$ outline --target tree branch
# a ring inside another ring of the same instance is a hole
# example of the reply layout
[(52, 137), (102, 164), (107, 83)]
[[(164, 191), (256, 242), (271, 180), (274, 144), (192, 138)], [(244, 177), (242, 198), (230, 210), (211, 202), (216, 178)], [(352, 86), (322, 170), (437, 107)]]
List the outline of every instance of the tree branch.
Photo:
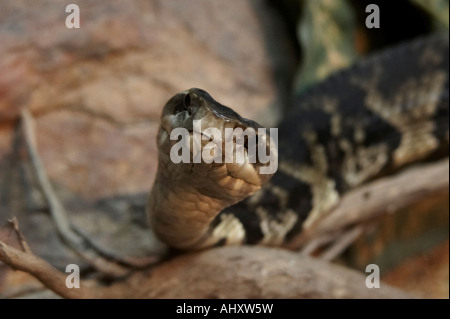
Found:
[(80, 288), (67, 288), (65, 284), (66, 276), (40, 258), (29, 253), (25, 253), (0, 242), (0, 259), (13, 268), (30, 273), (50, 289), (65, 298), (411, 298), (410, 295), (382, 283), (380, 289), (370, 289), (365, 286), (366, 276), (349, 269), (289, 251), (265, 247), (223, 247), (190, 254), (185, 254), (152, 269), (150, 274), (146, 271), (137, 272), (127, 280), (108, 287), (89, 287), (82, 280)]
[(16, 217), (9, 221), (9, 225), (17, 237), (17, 243), (21, 248), (22, 250), (17, 249), (0, 240), (0, 260), (14, 269), (23, 271), (32, 275), (41, 282), (48, 288), (63, 297), (68, 298), (96, 298), (104, 295), (104, 289), (102, 288), (97, 289), (89, 288), (89, 285), (85, 284), (79, 288), (68, 289), (65, 283), (66, 279), (66, 275), (62, 273), (44, 260), (34, 254), (31, 250), (22, 233), (20, 232), (18, 223)]
[[(86, 281), (81, 281), (80, 288), (66, 288), (66, 276), (42, 259), (36, 256), (29, 250), (23, 252), (0, 241), (0, 260), (14, 269), (24, 271), (32, 275), (54, 292), (65, 298), (409, 298), (407, 294), (383, 284), (380, 289), (370, 289), (365, 286), (366, 277), (352, 270), (290, 251), (265, 247), (223, 247), (179, 256), (148, 271), (136, 272), (125, 280), (107, 287), (99, 285), (88, 285)], [(15, 222), (9, 224), (17, 234), (22, 246), (25, 241)]]
[(142, 286), (143, 273), (139, 274), (133, 279), (135, 285), (141, 284), (141, 289), (137, 294), (137, 298), (291, 298), (412, 298), (408, 294), (382, 283), (380, 289), (368, 289), (365, 284), (366, 276), (350, 269), (290, 251), (275, 248), (242, 246), (244, 247), (223, 247), (180, 256), (152, 270), (151, 276)]
[(295, 249), (302, 248), (303, 251), (309, 251), (335, 240), (353, 226), (371, 221), (423, 200), (433, 195), (449, 193), (449, 158), (437, 162), (415, 166), (398, 174), (374, 181), (350, 192), (343, 197), (337, 207), (300, 234), (296, 239), (289, 244), (288, 248)]

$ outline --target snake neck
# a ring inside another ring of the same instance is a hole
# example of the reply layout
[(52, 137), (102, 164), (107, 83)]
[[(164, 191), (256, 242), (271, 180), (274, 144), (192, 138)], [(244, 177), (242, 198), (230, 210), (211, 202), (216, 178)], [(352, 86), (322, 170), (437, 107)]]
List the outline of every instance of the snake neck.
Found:
[[(149, 197), (148, 208), (147, 214), (151, 225), (157, 236), (172, 247), (179, 249), (198, 249), (203, 247), (211, 238), (210, 233), (211, 229), (210, 225), (217, 215), (225, 208), (235, 203), (236, 199), (231, 199), (225, 196), (221, 198), (220, 196), (213, 197), (204, 194), (204, 190), (200, 190), (187, 181), (181, 182), (176, 174), (171, 173), (170, 169), (163, 169), (159, 169)], [(210, 246), (211, 242), (206, 245)]]

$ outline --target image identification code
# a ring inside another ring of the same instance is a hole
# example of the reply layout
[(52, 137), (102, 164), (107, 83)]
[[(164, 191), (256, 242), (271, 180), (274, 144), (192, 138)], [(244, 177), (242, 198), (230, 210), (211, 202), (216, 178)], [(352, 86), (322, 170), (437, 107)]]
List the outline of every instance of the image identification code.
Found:
[(177, 306), (176, 313), (179, 314), (202, 314), (206, 317), (209, 313), (232, 314), (239, 314), (252, 313), (256, 314), (261, 313), (270, 314), (273, 308), (273, 304), (263, 304), (259, 303), (253, 304), (223, 304), (219, 307), (210, 306), (192, 305), (188, 305), (185, 303), (182, 305)]

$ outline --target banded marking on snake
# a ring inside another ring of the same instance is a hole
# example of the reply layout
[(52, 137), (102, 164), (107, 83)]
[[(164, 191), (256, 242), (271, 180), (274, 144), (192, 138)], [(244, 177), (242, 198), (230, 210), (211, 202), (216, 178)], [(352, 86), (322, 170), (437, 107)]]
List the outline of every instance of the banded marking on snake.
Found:
[[(261, 126), (253, 121), (243, 118), (231, 109), (217, 102), (205, 91), (194, 88), (177, 94), (167, 102), (163, 110), (158, 138), (159, 158), (157, 175), (149, 197), (148, 212), (150, 223), (157, 236), (169, 245), (179, 249), (198, 249), (219, 245), (256, 244), (281, 246), (287, 244), (312, 223), (335, 206), (345, 192), (378, 177), (394, 172), (408, 164), (430, 158), (448, 156), (449, 144), (449, 65), (448, 61), (449, 41), (448, 35), (435, 35), (398, 46), (364, 59), (353, 66), (332, 76), (296, 98), (292, 107), (279, 124), (278, 157), (279, 169), (273, 176), (257, 174), (257, 168), (266, 165), (261, 163), (230, 164), (222, 163), (171, 163), (169, 156), (170, 148), (177, 142), (169, 139), (170, 133), (176, 126), (191, 129), (193, 120), (200, 119), (209, 126), (221, 129), (239, 127), (256, 129)], [(266, 148), (275, 147), (273, 140), (267, 140)]]

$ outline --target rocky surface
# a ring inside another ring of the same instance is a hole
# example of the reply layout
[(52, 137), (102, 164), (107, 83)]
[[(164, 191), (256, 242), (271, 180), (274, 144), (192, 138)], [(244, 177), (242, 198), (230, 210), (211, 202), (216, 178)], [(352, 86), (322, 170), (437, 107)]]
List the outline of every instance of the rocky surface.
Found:
[[(156, 166), (155, 136), (162, 106), (174, 93), (192, 87), (204, 88), (220, 101), (233, 107), (244, 116), (254, 118), (276, 102), (276, 87), (271, 74), (277, 70), (265, 48), (264, 28), (277, 26), (277, 21), (262, 1), (234, 1), (223, 3), (218, 1), (198, 0), (183, 2), (171, 0), (135, 1), (131, 4), (116, 0), (106, 2), (78, 1), (81, 17), (81, 28), (68, 29), (65, 25), (65, 2), (42, 0), (38, 2), (9, 1), (3, 2), (0, 14), (0, 123), (7, 123), (17, 119), (22, 108), (29, 107), (37, 119), (37, 136), (40, 152), (51, 179), (85, 198), (92, 199), (119, 194), (147, 191), (151, 185)], [(0, 154), (5, 152), (10, 133), (7, 127), (0, 131)]]
[[(33, 251), (62, 270), (69, 263), (77, 263), (84, 269), (89, 266), (62, 243), (49, 216), (47, 204), (36, 183), (23, 141), (19, 119), (22, 108), (29, 108), (35, 119), (38, 150), (46, 170), (73, 223), (88, 233), (97, 244), (123, 256), (143, 256), (151, 254), (156, 244), (146, 224), (144, 213), (147, 193), (151, 187), (156, 168), (157, 153), (155, 140), (162, 106), (174, 93), (193, 87), (205, 88), (218, 100), (234, 108), (245, 117), (274, 121), (275, 115), (268, 109), (280, 105), (279, 85), (273, 74), (283, 75), (286, 69), (294, 70), (292, 56), (280, 19), (263, 0), (208, 1), (145, 0), (95, 2), (86, 0), (74, 1), (80, 8), (80, 29), (66, 29), (66, 2), (49, 0), (29, 1), (8, 1), (1, 2), (0, 20), (0, 224), (13, 215), (18, 218), (21, 228)], [(23, 282), (3, 265), (0, 270), (0, 293), (15, 295), (15, 284), (23, 287)], [(276, 55), (268, 54), (269, 39)]]

